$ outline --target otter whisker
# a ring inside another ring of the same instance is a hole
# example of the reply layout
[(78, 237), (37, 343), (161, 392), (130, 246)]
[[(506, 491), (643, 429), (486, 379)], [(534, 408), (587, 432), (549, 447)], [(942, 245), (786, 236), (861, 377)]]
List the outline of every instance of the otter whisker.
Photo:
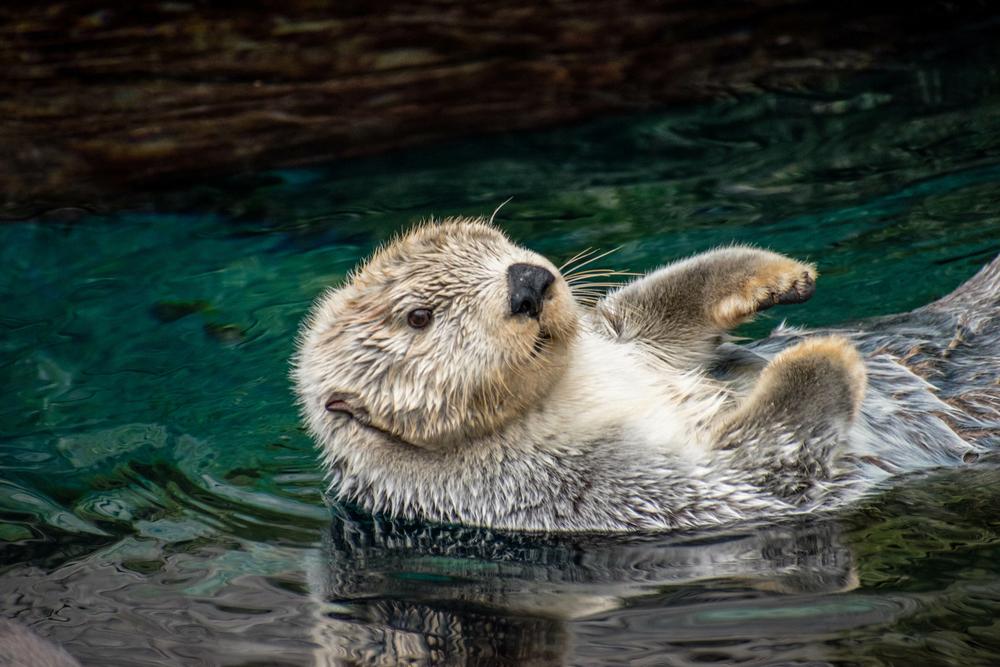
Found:
[(572, 275), (580, 269), (611, 254), (620, 250), (624, 246), (619, 246), (589, 258), (579, 263), (567, 271), (566, 275)]
[(594, 249), (589, 247), (579, 252), (573, 256), (558, 267), (560, 272), (562, 272), (569, 265), (596, 252)]
[(584, 295), (603, 296), (606, 294), (606, 290), (597, 288), (592, 288), (588, 286), (579, 286), (577, 287), (571, 288), (571, 294), (578, 295)]
[(581, 287), (599, 287), (616, 286), (626, 284), (626, 282), (608, 281), (581, 280), (569, 284), (571, 289)]
[[(587, 288), (592, 287), (599, 286), (599, 283), (595, 280), (581, 280), (568, 283), (568, 285), (571, 289)], [(604, 282), (610, 282), (609, 280)], [(617, 282), (612, 284), (618, 284)]]
[(487, 224), (493, 225), (495, 217), (500, 210), (508, 203), (513, 200), (513, 195), (496, 207), (489, 219)]
[(602, 294), (575, 293), (571, 294), (575, 302), (585, 306), (592, 307), (596, 306), (605, 296)]
[(600, 251), (597, 249), (588, 249), (570, 261), (566, 263), (566, 272), (570, 274), (578, 271), (591, 262), (600, 259), (601, 256), (595, 255)]
[(581, 268), (576, 270), (570, 271), (568, 275), (578, 275), (585, 274), (591, 272), (602, 272), (606, 271), (617, 272), (623, 272), (628, 270), (626, 269), (615, 268), (605, 267), (590, 267), (592, 268), (584, 269)]
[(602, 287), (604, 285), (597, 284), (593, 284), (584, 282), (572, 285), (570, 285), (570, 291), (575, 292), (583, 290), (587, 290), (596, 292), (600, 291), (603, 292)]
[(642, 274), (625, 270), (607, 269), (594, 269), (592, 270), (569, 274), (567, 278), (569, 280), (577, 280), (582, 278), (611, 276), (627, 276), (632, 277), (642, 275)]
[(641, 275), (624, 269), (601, 267), (592, 267), (588, 269), (573, 270), (565, 274), (565, 277), (575, 277), (583, 275), (588, 275), (596, 273), (611, 273), (618, 274)]
[(570, 292), (577, 301), (586, 305), (594, 305), (606, 296), (607, 292), (607, 288), (619, 287), (622, 283), (612, 282), (598, 282), (578, 281), (580, 282), (570, 284)]

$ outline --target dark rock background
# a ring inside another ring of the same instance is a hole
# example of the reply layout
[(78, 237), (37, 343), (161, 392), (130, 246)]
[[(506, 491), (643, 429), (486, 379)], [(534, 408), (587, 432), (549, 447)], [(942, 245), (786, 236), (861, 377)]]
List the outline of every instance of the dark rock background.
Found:
[(0, 8), (0, 217), (20, 217), (57, 205), (99, 206), (137, 188), (167, 187), (204, 177), (372, 153), (459, 136), (537, 127), (769, 89), (808, 88), (834, 73), (890, 66), (897, 55), (933, 51), (941, 42), (993, 39), (998, 31), (991, 4), (985, 1), (911, 3), (786, 0), (719, 1), (561, 0), (549, 3), (467, 2), (452, 0), (405, 0), (401, 2), (310, 0), (183, 1), (118, 3), (85, 0), (45, 3), (29, 0), (6, 0)]

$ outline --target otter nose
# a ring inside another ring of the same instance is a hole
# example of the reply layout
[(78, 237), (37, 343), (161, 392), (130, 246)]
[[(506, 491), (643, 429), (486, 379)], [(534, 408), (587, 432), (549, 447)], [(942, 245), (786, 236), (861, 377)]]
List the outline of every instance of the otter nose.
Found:
[(544, 295), (555, 280), (555, 276), (548, 270), (540, 266), (523, 263), (518, 263), (510, 266), (508, 270), (508, 281), (510, 304), (510, 311), (512, 315), (524, 314), (536, 319), (542, 313)]

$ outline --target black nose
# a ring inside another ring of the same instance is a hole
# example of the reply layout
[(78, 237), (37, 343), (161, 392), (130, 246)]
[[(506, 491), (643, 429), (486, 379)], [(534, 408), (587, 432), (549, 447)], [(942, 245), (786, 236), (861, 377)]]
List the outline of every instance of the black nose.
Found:
[(536, 319), (542, 311), (544, 296), (556, 278), (551, 272), (540, 266), (522, 263), (518, 263), (510, 266), (508, 270), (508, 280), (510, 303), (510, 311), (512, 315), (524, 314)]

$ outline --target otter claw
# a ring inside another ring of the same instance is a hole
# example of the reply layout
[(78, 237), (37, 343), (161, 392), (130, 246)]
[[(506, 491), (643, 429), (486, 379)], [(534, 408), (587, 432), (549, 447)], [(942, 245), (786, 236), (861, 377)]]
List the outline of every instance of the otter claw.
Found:
[(788, 289), (780, 293), (770, 292), (767, 297), (759, 302), (757, 306), (758, 311), (766, 310), (776, 305), (798, 304), (809, 300), (815, 292), (815, 280), (808, 272), (803, 271), (798, 279), (794, 281)]

